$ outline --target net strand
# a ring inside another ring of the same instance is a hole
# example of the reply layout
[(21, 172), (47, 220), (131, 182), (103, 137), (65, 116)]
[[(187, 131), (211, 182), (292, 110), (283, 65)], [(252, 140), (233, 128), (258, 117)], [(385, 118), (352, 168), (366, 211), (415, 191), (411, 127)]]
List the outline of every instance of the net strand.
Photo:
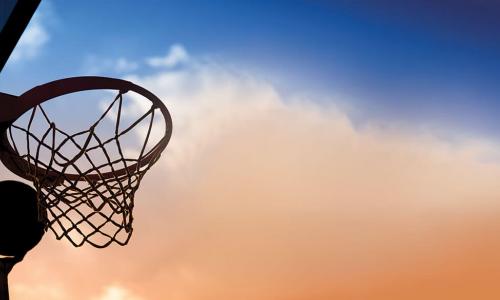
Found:
[[(159, 144), (149, 147), (157, 107), (152, 106), (128, 126), (121, 129), (123, 122), (123, 92), (120, 91), (111, 103), (88, 129), (70, 134), (58, 128), (40, 104), (32, 109), (26, 127), (12, 123), (8, 130), (8, 135), (13, 151), (13, 161), (17, 164), (27, 164), (19, 168), (27, 171), (38, 192), (38, 201), (41, 213), (40, 217), (55, 235), (57, 239), (67, 238), (74, 246), (79, 247), (86, 243), (102, 249), (114, 242), (123, 245), (127, 244), (133, 231), (132, 223), (133, 219), (134, 196), (144, 175), (159, 158), (160, 154), (154, 154)], [(137, 158), (126, 158), (121, 139), (139, 125), (145, 123), (147, 129)], [(105, 119), (111, 119), (115, 121), (113, 137), (102, 139), (95, 130)], [(49, 127), (38, 136), (33, 129), (35, 116), (42, 114), (42, 119)], [(16, 142), (13, 131), (20, 132), (24, 137), (26, 148), (25, 154)], [(77, 152), (70, 156), (63, 151), (66, 147), (73, 147)], [(98, 152), (103, 162), (97, 162), (93, 153)], [(116, 117), (110, 118), (113, 108), (117, 109)], [(117, 149), (113, 151), (106, 148), (113, 146)], [(147, 156), (147, 163), (142, 163)], [(41, 175), (38, 170), (45, 170)]]

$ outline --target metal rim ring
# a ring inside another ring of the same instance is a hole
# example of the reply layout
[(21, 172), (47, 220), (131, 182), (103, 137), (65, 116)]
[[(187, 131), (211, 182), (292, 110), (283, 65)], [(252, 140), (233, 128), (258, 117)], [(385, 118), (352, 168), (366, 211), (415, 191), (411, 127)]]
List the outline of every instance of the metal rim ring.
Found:
[(35, 87), (18, 97), (19, 105), (16, 109), (17, 115), (12, 121), (7, 122), (3, 131), (0, 136), (0, 159), (9, 170), (21, 177), (30, 180), (34, 179), (28, 175), (28, 170), (36, 169), (36, 174), (44, 174), (42, 180), (50, 182), (50, 178), (59, 178), (61, 173), (54, 171), (48, 171), (25, 160), (17, 156), (15, 151), (10, 143), (7, 135), (8, 127), (26, 112), (40, 104), (51, 99), (68, 94), (92, 90), (114, 90), (124, 93), (130, 91), (134, 92), (146, 98), (152, 102), (154, 108), (159, 108), (165, 120), (165, 135), (152, 149), (149, 153), (138, 162), (125, 168), (112, 172), (108, 172), (100, 174), (88, 174), (84, 177), (78, 174), (63, 174), (67, 179), (74, 180), (87, 180), (96, 181), (117, 176), (125, 175), (129, 172), (153, 162), (161, 153), (166, 147), (172, 135), (172, 121), (170, 113), (162, 101), (152, 93), (144, 88), (126, 80), (105, 77), (91, 76), (84, 76), (80, 77), (72, 77), (54, 81)]

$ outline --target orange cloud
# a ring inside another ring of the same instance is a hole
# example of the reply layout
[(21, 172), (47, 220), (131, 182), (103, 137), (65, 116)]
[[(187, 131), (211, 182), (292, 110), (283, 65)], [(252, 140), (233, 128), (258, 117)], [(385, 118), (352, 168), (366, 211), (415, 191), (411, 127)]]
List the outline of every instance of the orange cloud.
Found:
[(67, 243), (54, 241), (50, 235), (12, 272), (12, 299), (32, 299), (32, 286), (43, 299), (60, 299), (58, 295), (68, 295), (72, 299), (101, 299), (110, 294), (118, 299), (163, 299), (182, 300), (215, 299), (269, 300), (328, 299), (498, 299), (500, 271), (500, 201), (500, 165), (490, 158), (499, 155), (494, 147), (484, 142), (468, 141), (453, 144), (428, 133), (405, 130), (381, 129), (371, 125), (356, 130), (345, 114), (331, 106), (319, 105), (307, 100), (285, 99), (271, 85), (247, 74), (238, 73), (210, 63), (192, 62), (188, 68), (154, 74), (147, 77), (132, 76), (132, 80), (144, 85), (166, 99), (176, 124), (171, 144), (163, 158), (146, 177), (136, 198), (135, 231), (130, 246), (98, 250), (88, 247), (73, 249)]

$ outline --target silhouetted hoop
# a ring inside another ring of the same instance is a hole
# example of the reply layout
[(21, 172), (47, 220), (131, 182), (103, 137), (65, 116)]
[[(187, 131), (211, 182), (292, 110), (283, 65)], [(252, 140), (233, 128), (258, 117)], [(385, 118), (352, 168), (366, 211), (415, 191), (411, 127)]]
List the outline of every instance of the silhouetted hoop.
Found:
[[(93, 90), (116, 90), (123, 94), (129, 91), (132, 91), (150, 100), (154, 107), (159, 108), (164, 118), (166, 131), (164, 136), (152, 150), (136, 164), (131, 165), (126, 168), (115, 171), (122, 175), (133, 169), (143, 166), (152, 162), (166, 147), (171, 137), (172, 131), (172, 120), (169, 111), (161, 100), (149, 91), (128, 81), (114, 78), (91, 76), (85, 76), (81, 77), (75, 77), (58, 80), (35, 87), (21, 95), (15, 108), (11, 109), (13, 119), (5, 123), (9, 126), (20, 116), (44, 102), (63, 95), (77, 92)], [(28, 180), (34, 179), (29, 175), (31, 170), (37, 170), (36, 174), (44, 174), (41, 181), (46, 182), (50, 182), (50, 178), (57, 178), (60, 174), (36, 165), (19, 157), (8, 140), (8, 131), (4, 130), (2, 134), (0, 142), (3, 150), (0, 158), (6, 167), (11, 171), (17, 175)], [(107, 172), (100, 175), (88, 174), (88, 180), (100, 180), (101, 176), (105, 178), (109, 178), (113, 176), (112, 172)], [(83, 180), (79, 174), (65, 174), (65, 176), (73, 180)]]
[[(100, 248), (108, 246), (112, 241), (124, 246), (129, 241), (132, 231), (134, 196), (144, 175), (159, 158), (169, 141), (172, 133), (172, 122), (170, 114), (162, 101), (149, 91), (126, 80), (102, 77), (74, 77), (55, 81), (35, 87), (17, 98), (10, 96), (11, 109), (0, 114), (4, 128), (0, 138), (0, 159), (8, 169), (19, 176), (32, 181), (38, 193), (38, 203), (46, 214), (44, 221), (47, 227), (53, 231), (58, 239), (65, 237), (76, 247), (87, 243)], [(71, 134), (66, 132), (48, 117), (42, 106), (44, 102), (68, 94), (92, 90), (114, 90), (117, 95), (102, 115), (85, 130)], [(121, 128), (123, 96), (129, 92), (134, 92), (150, 103), (145, 112), (125, 128)], [(141, 146), (137, 150), (137, 157), (130, 158), (125, 155), (120, 142), (133, 128), (143, 125), (145, 129)], [(116, 112), (115, 128), (111, 138), (101, 139), (96, 128), (114, 108)], [(32, 132), (32, 122), (37, 114), (42, 114), (48, 127), (41, 137)], [(152, 141), (151, 133), (161, 115), (164, 131), (159, 140)], [(16, 125), (16, 120), (28, 112), (30, 121), (24, 126)], [(99, 150), (106, 161), (96, 163), (94, 158), (88, 153)], [(77, 151), (69, 156), (62, 150), (67, 143), (73, 145)], [(111, 144), (119, 150), (112, 156), (106, 148)], [(20, 132), (20, 138), (12, 134), (13, 131)], [(41, 149), (50, 155), (40, 155)], [(25, 152), (21, 151), (19, 145), (24, 145)], [(56, 137), (63, 137), (58, 142)], [(81, 165), (82, 159), (87, 164)]]

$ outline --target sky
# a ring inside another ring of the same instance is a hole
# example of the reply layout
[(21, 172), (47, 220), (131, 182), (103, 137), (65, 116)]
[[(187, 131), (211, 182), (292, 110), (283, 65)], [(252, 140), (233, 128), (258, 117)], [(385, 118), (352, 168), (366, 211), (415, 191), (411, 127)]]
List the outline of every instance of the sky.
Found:
[[(496, 286), (500, 275), (499, 196), (500, 155), (497, 118), (500, 71), (500, 39), (496, 33), (500, 22), (500, 6), (493, 1), (280, 1), (129, 1), (43, 1), (0, 77), (0, 90), (18, 95), (36, 85), (59, 78), (82, 75), (97, 75), (124, 78), (149, 89), (163, 100), (171, 112), (175, 128), (172, 139), (160, 161), (147, 174), (136, 196), (134, 234), (129, 246), (97, 250), (88, 246), (75, 249), (66, 241), (56, 241), (50, 232), (11, 274), (12, 299), (22, 299), (142, 299), (499, 299), (500, 289)], [(60, 116), (62, 122), (75, 122), (65, 114)], [(2, 178), (15, 178), (1, 169)]]
[[(361, 122), (368, 118), (384, 119), (388, 117), (402, 121), (420, 122), (424, 125), (459, 129), (465, 134), (484, 134), (495, 135), (499, 128), (496, 121), (498, 87), (496, 83), (499, 76), (498, 56), (500, 44), (496, 32), (500, 7), (493, 1), (397, 1), (363, 1), (312, 1), (217, 1), (153, 2), (143, 4), (91, 1), (83, 5), (76, 3), (43, 2), (40, 8), (39, 19), (42, 29), (36, 43), (43, 44), (36, 60), (15, 65), (12, 61), (2, 76), (2, 88), (21, 92), (36, 83), (93, 70), (82, 66), (87, 62), (91, 65), (94, 59), (115, 60), (120, 58), (135, 61), (141, 60), (145, 56), (157, 56), (165, 53), (170, 45), (180, 43), (195, 56), (207, 56), (238, 68), (257, 72), (273, 81), (284, 93), (292, 90), (297, 93), (326, 94), (337, 93), (357, 104), (352, 117)], [(104, 74), (115, 75), (113, 70), (101, 70)]]

